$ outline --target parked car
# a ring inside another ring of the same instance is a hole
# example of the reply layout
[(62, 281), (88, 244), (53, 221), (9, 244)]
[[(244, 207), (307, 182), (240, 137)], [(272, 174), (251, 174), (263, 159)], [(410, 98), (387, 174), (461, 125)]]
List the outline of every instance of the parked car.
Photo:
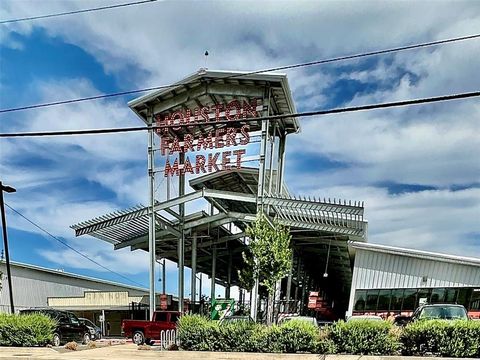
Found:
[(347, 320), (347, 322), (349, 322), (361, 320), (379, 321), (383, 321), (383, 320), (380, 316), (374, 315), (351, 315)]
[(279, 318), (278, 325), (280, 325), (293, 320), (298, 321), (300, 321), (310, 323), (313, 325), (318, 326), (317, 320), (313, 317), (302, 316), (298, 316), (292, 315), (294, 316), (286, 316), (280, 319)]
[(461, 319), (465, 320), (469, 319), (466, 308), (464, 306), (455, 304), (428, 304), (426, 305), (422, 305), (417, 308), (411, 317), (411, 321), (435, 319), (454, 320)]
[(396, 315), (393, 324), (400, 327), (406, 326), (411, 320), (411, 318), (410, 316), (402, 315)]
[(235, 316), (229, 316), (224, 318), (219, 321), (220, 324), (237, 322), (241, 322), (254, 323), (254, 320), (249, 316), (237, 315), (233, 315)]
[(34, 314), (36, 313), (46, 315), (57, 321), (57, 325), (54, 331), (52, 341), (52, 346), (59, 346), (70, 341), (74, 341), (86, 344), (91, 340), (91, 336), (89, 328), (78, 319), (74, 313), (47, 308), (37, 308), (33, 309), (20, 310), (20, 314)]
[(102, 333), (101, 328), (88, 319), (84, 318), (79, 318), (80, 322), (87, 326), (89, 330), (91, 340), (97, 340), (102, 338)]
[(178, 320), (180, 316), (180, 313), (175, 311), (155, 311), (152, 321), (146, 320), (122, 320), (122, 334), (128, 338), (132, 338), (132, 340), (135, 344), (140, 345), (145, 343), (149, 344), (153, 340), (159, 340), (161, 331), (166, 330), (171, 330), (176, 329)]

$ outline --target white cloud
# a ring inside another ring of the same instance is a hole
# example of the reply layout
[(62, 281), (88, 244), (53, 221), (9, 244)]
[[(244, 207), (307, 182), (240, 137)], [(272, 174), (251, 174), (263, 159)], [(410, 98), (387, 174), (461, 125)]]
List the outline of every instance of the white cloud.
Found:
[[(477, 32), (480, 21), (480, 4), (473, 2), (436, 3), (370, 2), (363, 4), (356, 2), (160, 2), (107, 11), (10, 24), (0, 30), (3, 45), (22, 50), (22, 43), (13, 34), (30, 35), (34, 29), (42, 28), (53, 41), (61, 40), (78, 46), (94, 56), (108, 74), (114, 75), (122, 88), (165, 84), (179, 79), (205, 65), (203, 52), (209, 50), (208, 68), (249, 70), (312, 60)], [(348, 163), (348, 167), (324, 172), (314, 166), (299, 182), (293, 175), (292, 163), (287, 163), (287, 175), (294, 190), (325, 196), (366, 200), (372, 241), (467, 253), (470, 245), (465, 241), (465, 234), (478, 232), (479, 195), (476, 189), (449, 192), (448, 186), (478, 182), (480, 178), (480, 165), (478, 160), (480, 107), (475, 99), (455, 103), (333, 116), (302, 121), (303, 133), (290, 136), (288, 153), (321, 155), (333, 161)], [(113, 252), (110, 245), (91, 239), (73, 239), (69, 225), (123, 207), (147, 201), (146, 134), (122, 134), (118, 135), (35, 139), (2, 140), (0, 169), (5, 182), (11, 182), (20, 192), (9, 201), (26, 215), (97, 259), (122, 272), (146, 268), (145, 252)], [(375, 67), (346, 70), (337, 75), (341, 79), (392, 85), (363, 95), (357, 94), (348, 105), (370, 103), (477, 90), (478, 39), (426, 50), (405, 52), (379, 62)], [(109, 99), (43, 109), (18, 115), (13, 125), (2, 124), (2, 129), (27, 131), (132, 126), (141, 123), (122, 101)], [(332, 100), (328, 90), (338, 79), (333, 65), (288, 71), (298, 107), (320, 109)], [(41, 79), (30, 85), (42, 102), (93, 95), (100, 93), (87, 78), (45, 82)], [(0, 6), (5, 19), (86, 8), (84, 1), (47, 1), (3, 1)], [(371, 184), (386, 181), (439, 186), (441, 190), (392, 196)], [(92, 266), (66, 250), (60, 253), (43, 253), (49, 260), (71, 264), (80, 268)], [(71, 184), (73, 179), (91, 183), (93, 188), (114, 194), (106, 200), (98, 200)], [(113, 1), (91, 2), (87, 6), (110, 5)], [(28, 158), (49, 163), (33, 167)], [(13, 227), (26, 228), (19, 219), (13, 219)], [(409, 72), (397, 83), (398, 73)], [(341, 64), (360, 64), (356, 61)]]

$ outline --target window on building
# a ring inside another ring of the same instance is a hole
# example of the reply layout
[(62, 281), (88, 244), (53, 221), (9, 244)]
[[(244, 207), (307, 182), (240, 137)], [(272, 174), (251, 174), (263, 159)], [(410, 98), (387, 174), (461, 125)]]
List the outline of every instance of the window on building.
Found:
[(379, 291), (378, 298), (378, 303), (377, 310), (383, 310), (388, 311), (390, 308), (390, 304), (391, 290), (387, 290), (383, 289)]
[(470, 302), (470, 310), (480, 310), (480, 289), (476, 288), (478, 289), (473, 289)]
[(469, 300), (472, 294), (473, 290), (468, 288), (460, 288), (462, 289), (458, 289), (458, 292), (457, 303), (466, 307), (467, 308), (469, 308)]
[(404, 296), (402, 310), (405, 311), (411, 311), (415, 310), (416, 306), (416, 299), (417, 289), (405, 289), (404, 292)]
[(354, 303), (354, 310), (365, 310), (366, 296), (366, 290), (356, 290), (355, 294)]
[(419, 288), (417, 294), (417, 301), (416, 305), (419, 306), (421, 301), (423, 303), (428, 303), (430, 299), (431, 295), (432, 289), (428, 288)]
[(451, 288), (447, 288), (445, 292), (445, 300), (443, 300), (447, 303), (454, 303), (457, 301), (457, 297), (458, 289)]
[(377, 305), (378, 299), (379, 290), (368, 290), (367, 292), (366, 299), (366, 303), (365, 310), (375, 310), (377, 309)]
[(393, 289), (391, 293), (391, 299), (390, 310), (396, 310), (400, 311), (402, 308), (403, 297), (404, 291), (403, 289)]
[(430, 303), (443, 303), (444, 301), (445, 293), (445, 289), (443, 288), (433, 288), (432, 291), (430, 301)]

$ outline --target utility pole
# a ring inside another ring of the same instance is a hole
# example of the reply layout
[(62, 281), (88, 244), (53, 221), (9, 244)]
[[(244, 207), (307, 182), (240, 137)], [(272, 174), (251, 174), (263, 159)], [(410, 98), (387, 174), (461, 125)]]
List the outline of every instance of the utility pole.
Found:
[(10, 262), (8, 246), (7, 228), (4, 203), (3, 192), (12, 193), (16, 192), (16, 189), (12, 187), (3, 185), (3, 184), (0, 180), (0, 203), (2, 222), (3, 235), (5, 255), (7, 272), (7, 276), (9, 291), (10, 303), (11, 313), (13, 314), (15, 313), (13, 296), (12, 280), (10, 266)]

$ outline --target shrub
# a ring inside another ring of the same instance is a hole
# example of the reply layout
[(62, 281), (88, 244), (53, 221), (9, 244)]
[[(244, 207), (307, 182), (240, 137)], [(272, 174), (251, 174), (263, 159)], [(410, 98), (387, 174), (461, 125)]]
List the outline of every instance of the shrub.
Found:
[(312, 353), (316, 352), (319, 345), (320, 337), (319, 329), (315, 325), (301, 321), (292, 320), (281, 325), (280, 327), (280, 333), (279, 342), (281, 343), (280, 347), (282, 351), (287, 353), (306, 352)]
[(53, 332), (56, 326), (56, 322), (50, 318), (44, 315), (38, 314), (21, 315), (15, 314), (4, 314), (0, 313), (0, 346), (45, 346), (52, 340)]
[(219, 342), (218, 347), (220, 351), (246, 352), (253, 351), (258, 348), (257, 339), (259, 338), (255, 335), (258, 333), (261, 326), (256, 324), (244, 322), (231, 322), (231, 323), (218, 324), (218, 332), (219, 336), (218, 341)]
[(435, 355), (454, 357), (480, 357), (480, 322), (464, 320), (453, 321), (439, 320), (426, 320), (412, 323), (406, 326), (400, 337), (403, 347), (403, 353), (407, 355), (424, 355), (428, 353)]
[(361, 320), (357, 320), (348, 323), (341, 321), (331, 326), (329, 338), (334, 342), (339, 353), (370, 355), (386, 355), (395, 353), (399, 349), (400, 345), (398, 338), (391, 330), (392, 326), (390, 323), (381, 321)]
[(211, 351), (220, 350), (222, 346), (221, 344), (219, 327), (217, 323), (209, 320), (199, 315), (186, 315), (179, 318), (178, 329), (178, 335), (182, 348), (186, 350), (197, 351)]

